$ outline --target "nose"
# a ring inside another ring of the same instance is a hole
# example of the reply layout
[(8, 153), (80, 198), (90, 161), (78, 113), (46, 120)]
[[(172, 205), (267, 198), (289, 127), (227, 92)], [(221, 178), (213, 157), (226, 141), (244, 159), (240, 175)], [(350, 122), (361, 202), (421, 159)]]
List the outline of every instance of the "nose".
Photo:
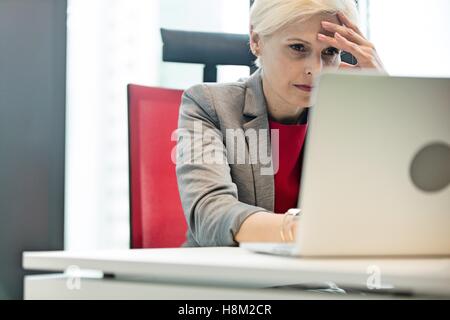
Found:
[(317, 75), (321, 72), (323, 68), (323, 64), (322, 59), (320, 53), (318, 56), (314, 55), (310, 56), (305, 63), (304, 71), (307, 76), (315, 77)]

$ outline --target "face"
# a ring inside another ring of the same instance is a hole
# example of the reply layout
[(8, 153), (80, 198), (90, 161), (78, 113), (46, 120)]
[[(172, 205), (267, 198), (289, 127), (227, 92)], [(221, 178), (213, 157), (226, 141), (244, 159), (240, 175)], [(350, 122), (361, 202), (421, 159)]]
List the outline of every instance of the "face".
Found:
[(295, 23), (290, 25), (270, 36), (261, 38), (252, 32), (252, 47), (259, 57), (263, 68), (263, 76), (264, 92), (268, 101), (290, 109), (310, 107), (312, 90), (317, 77), (324, 68), (337, 69), (340, 63), (340, 51), (321, 42), (317, 38), (318, 33), (334, 36), (321, 27), (321, 21), (328, 21), (340, 24), (336, 15), (322, 14), (313, 17), (306, 21)]

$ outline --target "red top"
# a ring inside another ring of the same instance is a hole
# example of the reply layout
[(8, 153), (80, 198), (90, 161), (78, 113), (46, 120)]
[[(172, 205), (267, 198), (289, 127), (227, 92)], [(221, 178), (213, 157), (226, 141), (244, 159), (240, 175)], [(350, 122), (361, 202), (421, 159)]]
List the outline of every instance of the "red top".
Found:
[(271, 130), (278, 129), (279, 137), (279, 156), (277, 164), (276, 150), (277, 151), (276, 143), (272, 142), (272, 150), (274, 169), (279, 168), (275, 173), (274, 179), (275, 193), (275, 204), (274, 209), (275, 213), (286, 213), (289, 209), (297, 207), (298, 196), (300, 187), (301, 170), (302, 166), (302, 152), (305, 140), (308, 124), (299, 124), (289, 125), (281, 124), (275, 121), (269, 120), (269, 125)]

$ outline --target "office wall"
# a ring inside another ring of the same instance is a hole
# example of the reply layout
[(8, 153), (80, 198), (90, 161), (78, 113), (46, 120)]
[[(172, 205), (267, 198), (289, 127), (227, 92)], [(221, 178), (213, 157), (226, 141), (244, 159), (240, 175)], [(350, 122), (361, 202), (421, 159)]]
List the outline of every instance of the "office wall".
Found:
[(65, 122), (66, 4), (66, 0), (0, 0), (0, 298), (22, 298), (23, 274), (21, 267), (21, 253), (25, 250), (47, 250), (63, 248), (64, 187), (64, 140)]

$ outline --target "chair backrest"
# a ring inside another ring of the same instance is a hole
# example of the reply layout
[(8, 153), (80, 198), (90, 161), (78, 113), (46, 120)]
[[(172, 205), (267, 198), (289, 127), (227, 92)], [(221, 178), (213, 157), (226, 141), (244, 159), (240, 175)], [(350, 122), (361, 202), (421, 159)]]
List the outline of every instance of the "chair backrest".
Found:
[(256, 58), (252, 53), (249, 46), (249, 36), (244, 34), (240, 34), (218, 33), (172, 30), (160, 28), (163, 45), (163, 54), (162, 52), (163, 61), (169, 62), (202, 64), (204, 65), (203, 78), (203, 82), (217, 82), (217, 66), (222, 65), (235, 65), (248, 66), (252, 74), (258, 69), (254, 63)]
[(172, 160), (171, 156), (177, 143), (170, 138), (177, 128), (179, 107), (183, 91), (178, 90), (147, 87), (129, 84), (128, 89), (129, 144), (130, 188), (130, 212), (131, 220), (130, 224), (131, 248), (162, 248), (179, 247), (185, 240), (187, 226), (182, 208), (176, 179), (175, 164)]

